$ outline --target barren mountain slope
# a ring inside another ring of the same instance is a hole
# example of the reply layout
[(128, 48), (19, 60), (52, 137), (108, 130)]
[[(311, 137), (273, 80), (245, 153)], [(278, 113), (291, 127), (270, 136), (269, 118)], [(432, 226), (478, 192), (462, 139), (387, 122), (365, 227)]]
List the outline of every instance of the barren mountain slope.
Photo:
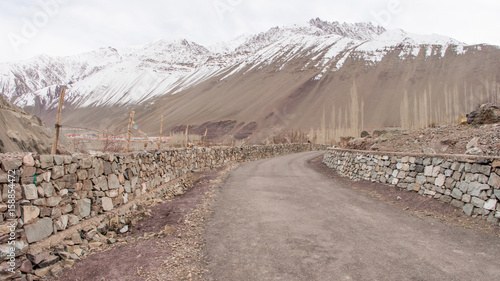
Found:
[(209, 139), (227, 135), (240, 139), (250, 136), (255, 141), (260, 141), (282, 130), (301, 130), (309, 134), (310, 138), (323, 142), (345, 135), (357, 136), (364, 129), (387, 127), (420, 128), (433, 124), (454, 124), (458, 118), (478, 105), (489, 101), (496, 102), (500, 99), (500, 51), (498, 47), (486, 45), (467, 45), (451, 38), (437, 35), (417, 35), (398, 30), (388, 30), (365, 23), (343, 24), (316, 19), (304, 24), (270, 28), (267, 32), (208, 47), (184, 40), (170, 42), (162, 40), (144, 46), (117, 50), (112, 48), (104, 49), (74, 57), (36, 59), (26, 64), (21, 63), (0, 65), (0, 83), (2, 94), (41, 116), (49, 124), (53, 123), (58, 95), (57, 84), (65, 83), (69, 85), (63, 118), (64, 125), (120, 132), (125, 130), (128, 123), (128, 112), (133, 108), (136, 112), (135, 124), (150, 135), (156, 135), (159, 130), (161, 114), (165, 117), (164, 132), (182, 130), (189, 123), (191, 132), (201, 134), (208, 128)]
[[(303, 68), (304, 63), (314, 64), (313, 55), (292, 59), (281, 69), (281, 65), (275, 63), (248, 71), (249, 66), (222, 80), (222, 74), (178, 94), (158, 97), (145, 104), (132, 107), (136, 110), (136, 122), (142, 130), (155, 134), (159, 129), (160, 116), (165, 115), (167, 131), (182, 125), (201, 125), (206, 122), (233, 121), (221, 123), (227, 134), (236, 135), (246, 125), (256, 121), (257, 126), (255, 136), (264, 137), (271, 129), (302, 130), (308, 133), (311, 128), (318, 129), (317, 137), (326, 139), (347, 135), (357, 136), (362, 129), (368, 130), (385, 127), (423, 127), (432, 124), (455, 124), (460, 116), (483, 102), (500, 99), (500, 92), (496, 81), (500, 81), (500, 52), (496, 47), (482, 46), (481, 51), (477, 50), (461, 55), (448, 51), (444, 57), (426, 57), (423, 51), (416, 57), (403, 60), (399, 57), (401, 51), (397, 49), (388, 54), (377, 64), (369, 65), (355, 57), (346, 59), (342, 68), (338, 71), (325, 73), (319, 80), (315, 79), (319, 73), (316, 68)], [(97, 124), (114, 125), (119, 128), (125, 128), (128, 120), (128, 106), (105, 111), (99, 108), (92, 111), (80, 109), (71, 114), (65, 114), (67, 123)]]

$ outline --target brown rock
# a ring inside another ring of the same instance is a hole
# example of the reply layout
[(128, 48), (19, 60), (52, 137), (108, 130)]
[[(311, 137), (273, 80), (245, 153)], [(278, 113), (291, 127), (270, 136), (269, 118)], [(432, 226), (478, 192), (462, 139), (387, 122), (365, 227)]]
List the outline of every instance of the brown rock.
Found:
[(27, 258), (30, 260), (33, 265), (36, 265), (42, 262), (50, 256), (51, 255), (47, 252), (38, 252), (40, 253), (32, 254), (34, 253), (29, 253), (27, 254)]
[(26, 273), (31, 273), (33, 270), (33, 266), (31, 262), (27, 259), (22, 262), (20, 268), (19, 268), (21, 272)]
[(51, 269), (50, 267), (46, 267), (44, 268), (40, 268), (35, 270), (35, 272), (34, 272), (36, 276), (41, 277), (45, 277), (50, 275)]
[(38, 207), (34, 206), (22, 206), (21, 209), (22, 207), (23, 220), (24, 224), (28, 224), (37, 218), (40, 214), (40, 210)]
[(108, 197), (104, 197), (100, 200), (102, 200), (102, 206), (104, 211), (109, 211), (113, 209), (114, 208), (112, 199)]
[(500, 123), (500, 107), (487, 103), (489, 104), (484, 104), (470, 113), (466, 115), (467, 119), (467, 123), (475, 125)]
[(54, 255), (50, 255), (47, 257), (37, 265), (41, 268), (42, 268), (50, 266), (58, 262), (59, 261), (59, 257)]
[(33, 157), (31, 153), (26, 155), (23, 158), (23, 164), (26, 166), (33, 167), (35, 164), (34, 158)]

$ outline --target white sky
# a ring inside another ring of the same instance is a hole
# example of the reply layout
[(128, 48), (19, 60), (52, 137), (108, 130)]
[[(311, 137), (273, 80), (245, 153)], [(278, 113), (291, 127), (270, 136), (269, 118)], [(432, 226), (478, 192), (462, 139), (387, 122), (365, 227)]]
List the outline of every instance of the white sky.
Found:
[(400, 28), (412, 33), (427, 34), (435, 33), (449, 36), (468, 44), (485, 43), (500, 45), (500, 0), (454, 0), (260, 0), (187, 0), (183, 1), (153, 0), (0, 0), (0, 61), (8, 61), (24, 59), (43, 53), (51, 55), (69, 55), (93, 50), (102, 47), (119, 47), (145, 44), (159, 39), (184, 38), (205, 45), (229, 40), (243, 33), (252, 34), (265, 31), (274, 26), (280, 26), (307, 21), (317, 17), (327, 21), (354, 22), (369, 21), (380, 24), (389, 29)]

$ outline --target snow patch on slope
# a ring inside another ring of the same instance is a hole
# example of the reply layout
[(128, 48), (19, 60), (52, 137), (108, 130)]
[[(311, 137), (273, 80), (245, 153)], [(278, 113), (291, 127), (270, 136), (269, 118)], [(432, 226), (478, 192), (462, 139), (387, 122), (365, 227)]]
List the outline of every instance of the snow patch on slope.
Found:
[(242, 35), (230, 41), (205, 47), (184, 39), (168, 40), (160, 40), (149, 44), (118, 49), (105, 48), (75, 56), (54, 58), (47, 56), (40, 56), (29, 61), (10, 63), (0, 63), (0, 87), (4, 96), (16, 99), (16, 104), (23, 106), (35, 106), (35, 99), (47, 108), (56, 107), (58, 94), (55, 90), (57, 85), (68, 84), (67, 99), (77, 106), (86, 106), (126, 104), (140, 103), (157, 96), (168, 94), (177, 94), (215, 76), (222, 76), (221, 81), (239, 73), (243, 74), (272, 65), (276, 71), (286, 71), (291, 60), (304, 61), (303, 70), (314, 68), (321, 72), (313, 78), (320, 81), (327, 73), (340, 70), (349, 58), (363, 59), (369, 64), (375, 64), (381, 61), (388, 53), (399, 50), (399, 59), (411, 59), (422, 53), (427, 57), (434, 56), (444, 57), (451, 48), (460, 55), (465, 53), (468, 49), (465, 44), (448, 37), (437, 35), (420, 35), (408, 33), (402, 30), (386, 30), (382, 27), (366, 23), (347, 24), (314, 19), (309, 22), (274, 28), (256, 35)]

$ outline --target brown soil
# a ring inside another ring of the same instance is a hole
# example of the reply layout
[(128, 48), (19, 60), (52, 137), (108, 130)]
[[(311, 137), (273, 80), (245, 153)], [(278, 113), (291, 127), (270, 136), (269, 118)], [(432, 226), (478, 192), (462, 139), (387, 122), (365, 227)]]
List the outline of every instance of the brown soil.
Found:
[(423, 196), (416, 193), (404, 190), (394, 186), (385, 185), (365, 180), (353, 181), (346, 177), (342, 177), (337, 174), (335, 170), (329, 168), (322, 163), (322, 156), (309, 161), (309, 165), (317, 171), (339, 182), (343, 185), (354, 189), (365, 195), (375, 198), (392, 206), (399, 211), (406, 212), (420, 218), (426, 217), (435, 219), (446, 224), (458, 227), (462, 227), (479, 231), (491, 235), (500, 237), (500, 227), (487, 222), (478, 218), (469, 217), (459, 209), (434, 199), (430, 196)]
[(448, 154), (464, 154), (467, 150), (467, 144), (475, 137), (479, 137), (478, 146), (482, 151), (483, 155), (494, 156), (500, 156), (500, 124), (491, 124), (489, 125), (475, 125), (443, 126), (432, 128), (403, 131), (404, 130), (391, 130), (379, 136), (368, 137), (363, 139), (357, 139), (348, 144), (347, 147), (353, 149), (383, 151), (418, 153), (429, 153)]
[(196, 173), (196, 180), (191, 188), (184, 194), (166, 202), (153, 206), (148, 209), (151, 215), (140, 221), (125, 234), (126, 242), (114, 244), (77, 262), (72, 268), (64, 270), (62, 274), (52, 280), (107, 280), (190, 280), (201, 274), (204, 267), (204, 263), (200, 251), (203, 240), (202, 229), (201, 225), (207, 215), (210, 200), (214, 195), (215, 189), (232, 167), (210, 171)]

